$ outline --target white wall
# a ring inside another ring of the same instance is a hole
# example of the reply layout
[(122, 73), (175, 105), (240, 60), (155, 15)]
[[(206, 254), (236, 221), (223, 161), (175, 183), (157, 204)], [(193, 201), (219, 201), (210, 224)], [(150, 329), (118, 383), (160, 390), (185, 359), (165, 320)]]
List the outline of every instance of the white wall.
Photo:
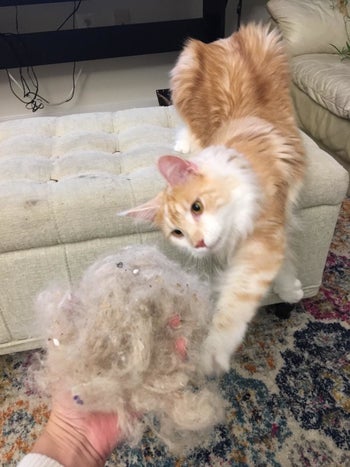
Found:
[[(141, 107), (157, 105), (155, 90), (168, 87), (168, 73), (176, 59), (177, 53), (159, 54), (81, 62), (77, 62), (76, 71), (82, 70), (76, 89), (75, 97), (71, 102), (58, 106), (47, 106), (42, 110), (37, 111), (34, 115), (53, 115), (65, 113), (82, 112), (104, 110), (114, 110), (131, 107)], [(72, 86), (72, 64), (66, 63), (36, 67), (35, 69), (38, 77), (41, 95), (52, 102), (62, 101), (70, 93)], [(10, 91), (5, 71), (0, 71), (0, 119), (9, 116), (31, 116), (31, 112), (25, 109), (24, 105), (14, 97)], [(9, 70), (15, 74), (16, 70)]]
[[(108, 26), (125, 23), (136, 23), (156, 21), (165, 21), (173, 19), (184, 19), (200, 17), (202, 10), (202, 0), (83, 0), (76, 14), (77, 27), (86, 27), (85, 18), (89, 19), (89, 26)], [(72, 1), (67, 0), (67, 2), (46, 4), (31, 4), (18, 7), (18, 14), (19, 30), (24, 33), (45, 31), (57, 29), (72, 11), (73, 5)], [(16, 11), (15, 7), (2, 7), (0, 17), (0, 32), (16, 32), (15, 21)], [(67, 29), (71, 27), (73, 21), (71, 20), (61, 29)]]
[[(141, 107), (158, 105), (154, 90), (169, 87), (168, 75), (177, 57), (177, 53), (159, 54), (116, 58), (112, 59), (81, 62), (77, 62), (77, 71), (82, 70), (77, 86), (75, 97), (71, 102), (55, 107), (46, 106), (43, 110), (38, 111), (33, 115), (53, 115), (67, 113), (106, 110), (114, 110), (131, 107)], [(40, 92), (44, 97), (53, 102), (61, 101), (69, 94), (72, 86), (72, 63), (35, 67), (39, 81)], [(22, 116), (33, 116), (10, 92), (7, 76), (4, 70), (0, 70), (0, 120)], [(258, 20), (266, 18), (264, 7), (265, 1), (259, 0), (243, 0), (243, 22), (251, 20)], [(226, 13), (226, 33), (229, 34), (235, 29), (237, 20), (236, 13), (236, 0), (229, 0)], [(178, 4), (176, 15), (184, 16), (184, 11), (179, 6), (183, 5), (188, 0), (170, 0)], [(193, 0), (192, 7), (186, 12), (195, 17), (198, 0)], [(16, 70), (9, 70), (17, 80), (18, 75)], [(114, 0), (114, 5), (119, 3)]]

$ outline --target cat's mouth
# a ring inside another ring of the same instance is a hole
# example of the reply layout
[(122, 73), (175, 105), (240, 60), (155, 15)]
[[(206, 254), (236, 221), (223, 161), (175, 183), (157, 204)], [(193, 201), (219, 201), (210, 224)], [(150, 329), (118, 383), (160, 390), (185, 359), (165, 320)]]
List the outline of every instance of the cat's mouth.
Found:
[(195, 246), (196, 249), (203, 248), (207, 248), (207, 246), (204, 240), (205, 239), (201, 239)]

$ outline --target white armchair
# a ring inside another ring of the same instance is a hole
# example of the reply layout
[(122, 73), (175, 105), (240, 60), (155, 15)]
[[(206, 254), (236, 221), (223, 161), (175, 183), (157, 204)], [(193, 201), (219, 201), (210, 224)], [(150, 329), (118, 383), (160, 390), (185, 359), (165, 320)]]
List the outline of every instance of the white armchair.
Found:
[(346, 60), (337, 52), (347, 48), (346, 44), (350, 42), (350, 6), (341, 0), (292, 0), (268, 0), (267, 9), (273, 21), (281, 31), (285, 40), (291, 59), (292, 81), (293, 79), (292, 92), (297, 116), (301, 128), (350, 172), (350, 54)]

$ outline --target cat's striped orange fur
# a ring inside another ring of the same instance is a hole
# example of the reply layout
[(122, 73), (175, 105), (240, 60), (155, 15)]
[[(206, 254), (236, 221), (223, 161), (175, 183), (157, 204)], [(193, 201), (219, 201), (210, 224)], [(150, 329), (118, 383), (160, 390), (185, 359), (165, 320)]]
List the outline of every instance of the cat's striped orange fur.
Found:
[(206, 371), (228, 370), (231, 356), (242, 341), (247, 327), (266, 293), (274, 281), (274, 288), (284, 301), (295, 302), (302, 298), (302, 290), (289, 256), (287, 233), (292, 208), (301, 186), (305, 170), (304, 152), (294, 117), (289, 88), (290, 84), (288, 60), (278, 33), (259, 25), (252, 24), (243, 27), (231, 36), (208, 44), (195, 40), (189, 40), (170, 75), (173, 101), (188, 129), (180, 135), (176, 148), (183, 152), (200, 151), (188, 161), (176, 156), (163, 156), (159, 161), (159, 168), (169, 185), (153, 200), (141, 207), (128, 211), (129, 215), (145, 217), (158, 224), (169, 239), (198, 256), (212, 254), (219, 257), (223, 266), (217, 281), (218, 298), (211, 328), (203, 350), (203, 364)]

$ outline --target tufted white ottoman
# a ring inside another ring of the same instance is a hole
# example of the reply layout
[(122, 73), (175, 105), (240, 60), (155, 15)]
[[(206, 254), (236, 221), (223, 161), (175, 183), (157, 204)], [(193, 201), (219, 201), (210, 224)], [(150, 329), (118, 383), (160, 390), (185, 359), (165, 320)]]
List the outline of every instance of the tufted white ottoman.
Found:
[[(38, 117), (0, 122), (0, 354), (39, 347), (42, 339), (33, 330), (35, 298), (38, 292), (53, 282), (58, 282), (67, 287), (82, 274), (83, 270), (99, 256), (112, 252), (124, 245), (136, 243), (157, 243), (168, 255), (183, 261), (180, 253), (164, 241), (160, 233), (148, 224), (135, 224), (131, 219), (117, 217), (116, 213), (151, 199), (163, 186), (163, 181), (154, 166), (159, 155), (174, 153), (173, 146), (176, 129), (181, 123), (173, 107), (157, 107), (102, 113), (79, 114), (60, 117)], [(341, 202), (347, 190), (348, 173), (305, 135), (305, 143), (310, 164), (300, 209), (301, 230), (294, 234), (300, 276), (306, 297), (316, 294), (321, 283), (325, 261)], [(271, 294), (264, 303), (274, 303), (279, 300)]]

